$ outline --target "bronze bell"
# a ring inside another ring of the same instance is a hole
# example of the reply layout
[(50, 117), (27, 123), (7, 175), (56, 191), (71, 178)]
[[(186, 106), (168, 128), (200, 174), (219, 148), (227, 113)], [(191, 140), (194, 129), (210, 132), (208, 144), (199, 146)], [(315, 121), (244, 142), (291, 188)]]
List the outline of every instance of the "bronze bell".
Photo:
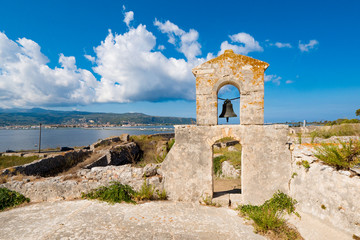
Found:
[(229, 117), (236, 117), (238, 116), (234, 113), (232, 104), (230, 100), (228, 99), (226, 99), (223, 104), (223, 107), (222, 112), (219, 117), (220, 118), (226, 118), (227, 122), (228, 122)]

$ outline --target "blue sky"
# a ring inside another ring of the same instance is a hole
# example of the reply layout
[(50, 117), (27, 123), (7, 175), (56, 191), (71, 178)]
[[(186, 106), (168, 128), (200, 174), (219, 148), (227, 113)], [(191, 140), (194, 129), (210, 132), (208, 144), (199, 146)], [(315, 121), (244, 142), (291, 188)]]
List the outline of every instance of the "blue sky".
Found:
[[(356, 109), (360, 109), (359, 47), (360, 39), (360, 1), (349, 1), (295, 1), (166, 1), (66, 1), (24, 1), (2, 1), (0, 9), (0, 107), (40, 107), (65, 110), (74, 109), (101, 112), (142, 112), (150, 115), (195, 117), (195, 79), (191, 73), (191, 68), (219, 54), (224, 48), (231, 47), (238, 53), (250, 56), (269, 63), (270, 67), (266, 70), (265, 97), (265, 122), (330, 120), (340, 118), (354, 118)], [(237, 91), (224, 91), (224, 96), (237, 96)]]

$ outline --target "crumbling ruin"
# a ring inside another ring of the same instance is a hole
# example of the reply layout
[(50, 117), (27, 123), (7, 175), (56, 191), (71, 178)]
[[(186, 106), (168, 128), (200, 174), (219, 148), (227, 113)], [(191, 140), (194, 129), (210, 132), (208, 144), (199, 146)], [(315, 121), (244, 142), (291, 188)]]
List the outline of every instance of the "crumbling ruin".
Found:
[[(258, 204), (269, 198), (278, 190), (288, 193), (288, 182), (291, 177), (291, 158), (287, 143), (288, 125), (264, 125), (264, 72), (269, 65), (265, 62), (235, 53), (231, 50), (226, 50), (223, 54), (194, 68), (193, 73), (196, 78), (196, 95), (197, 121), (196, 125), (181, 125), (175, 126), (175, 144), (167, 156), (161, 167), (162, 174), (165, 178), (165, 188), (171, 200), (198, 201), (213, 196), (212, 145), (218, 140), (224, 137), (231, 137), (239, 141), (242, 146), (241, 180), (242, 186), (241, 203), (247, 203)], [(217, 101), (220, 88), (228, 84), (235, 86), (240, 91), (240, 125), (218, 125), (218, 114)]]

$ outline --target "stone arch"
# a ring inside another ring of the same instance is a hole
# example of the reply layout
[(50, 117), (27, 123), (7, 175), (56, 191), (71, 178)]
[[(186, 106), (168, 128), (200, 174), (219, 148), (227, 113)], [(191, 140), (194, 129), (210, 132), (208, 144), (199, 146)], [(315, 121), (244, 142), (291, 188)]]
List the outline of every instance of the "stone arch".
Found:
[(238, 141), (239, 141), (240, 144), (242, 144), (242, 139), (239, 134), (237, 134), (231, 129), (233, 128), (223, 128), (222, 130), (221, 128), (221, 133), (210, 137), (206, 138), (205, 142), (207, 143), (209, 147), (212, 147), (215, 143), (217, 141), (222, 138), (229, 137), (230, 137)]
[[(213, 95), (215, 92), (214, 99), (215, 97), (218, 102), (218, 94), (221, 88), (227, 85), (230, 85), (234, 87), (238, 90), (239, 94), (239, 98), (240, 96), (241, 97), (241, 92), (242, 86), (241, 82), (237, 81), (233, 79), (221, 79), (215, 83), (212, 91)], [(238, 110), (239, 116), (237, 117), (239, 120), (239, 124), (241, 124), (240, 115), (241, 117), (241, 106), (239, 103), (239, 107)], [(219, 124), (219, 120), (218, 116), (219, 116), (218, 108), (216, 106), (217, 125)], [(240, 98), (240, 102), (241, 102), (241, 98)], [(236, 110), (235, 111), (236, 113)]]
[(223, 86), (227, 85), (231, 85), (237, 88), (240, 94), (241, 94), (242, 84), (240, 82), (233, 79), (229, 79), (223, 78), (221, 79), (220, 79), (214, 84), (212, 92), (216, 94), (217, 95), (219, 91)]

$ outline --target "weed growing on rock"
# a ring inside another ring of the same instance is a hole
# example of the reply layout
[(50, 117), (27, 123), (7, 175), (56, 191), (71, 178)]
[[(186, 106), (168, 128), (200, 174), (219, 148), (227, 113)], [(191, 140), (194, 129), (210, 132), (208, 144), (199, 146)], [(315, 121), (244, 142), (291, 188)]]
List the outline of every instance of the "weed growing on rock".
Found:
[(118, 182), (112, 182), (110, 186), (103, 186), (93, 190), (88, 193), (82, 193), (82, 199), (97, 199), (103, 201), (111, 203), (119, 203), (123, 202), (130, 203), (136, 203), (137, 201), (152, 200), (166, 200), (167, 195), (164, 189), (162, 192), (156, 191), (156, 195), (154, 194), (155, 190), (154, 186), (146, 183), (146, 179), (145, 178), (144, 183), (139, 191), (135, 191), (132, 187), (128, 185), (124, 185)]
[(149, 200), (153, 200), (155, 199), (154, 192), (154, 186), (151, 185), (146, 183), (146, 179), (145, 179), (141, 188), (140, 191), (136, 192), (134, 195), (135, 199), (138, 201)]
[(299, 166), (303, 166), (307, 171), (310, 167), (310, 165), (308, 161), (304, 160), (300, 161), (298, 161), (295, 163)]
[(164, 188), (160, 193), (158, 189), (156, 192), (158, 196), (158, 199), (161, 200), (166, 200), (167, 198), (167, 194), (165, 190)]
[(302, 239), (301, 235), (296, 230), (291, 228), (287, 226), (285, 220), (282, 216), (286, 213), (290, 214), (295, 212), (295, 204), (298, 202), (282, 192), (278, 191), (278, 192), (274, 194), (272, 198), (268, 200), (263, 204), (259, 206), (249, 205), (243, 205), (239, 206), (238, 210), (240, 210), (241, 215), (248, 217), (254, 221), (255, 230), (259, 233), (266, 235), (275, 235), (277, 239)]
[(300, 131), (298, 134), (297, 132), (298, 142), (300, 144), (302, 144), (302, 134)]
[(167, 148), (168, 153), (169, 152), (175, 143), (175, 139), (171, 139), (168, 141)]
[(350, 140), (350, 142), (346, 143), (339, 140), (340, 145), (331, 145), (321, 144), (321, 146), (315, 148), (317, 152), (316, 151), (315, 156), (320, 160), (326, 164), (334, 167), (338, 170), (342, 169), (347, 170), (352, 167), (360, 163), (360, 140), (354, 141)]
[(319, 137), (319, 133), (316, 131), (314, 131), (310, 133), (311, 140), (311, 144), (313, 144), (316, 137)]
[(95, 199), (101, 200), (104, 201), (111, 203), (122, 203), (120, 202), (135, 203), (135, 202), (132, 197), (134, 196), (136, 192), (128, 185), (124, 185), (118, 182), (112, 182), (112, 184), (111, 185), (107, 187), (103, 186), (93, 190), (87, 194), (83, 193), (82, 194), (82, 198)]
[(310, 167), (310, 165), (308, 161), (304, 160), (302, 161), (301, 162), (302, 166), (306, 169), (308, 170)]
[(30, 199), (25, 197), (25, 196), (15, 191), (12, 191), (6, 188), (0, 188), (0, 211), (4, 210), (4, 209), (16, 206), (21, 204), (25, 202), (30, 202)]
[(218, 203), (213, 202), (211, 197), (210, 196), (206, 196), (206, 197), (202, 199), (202, 203), (200, 200), (200, 204), (203, 204), (207, 206), (221, 207), (222, 206)]

